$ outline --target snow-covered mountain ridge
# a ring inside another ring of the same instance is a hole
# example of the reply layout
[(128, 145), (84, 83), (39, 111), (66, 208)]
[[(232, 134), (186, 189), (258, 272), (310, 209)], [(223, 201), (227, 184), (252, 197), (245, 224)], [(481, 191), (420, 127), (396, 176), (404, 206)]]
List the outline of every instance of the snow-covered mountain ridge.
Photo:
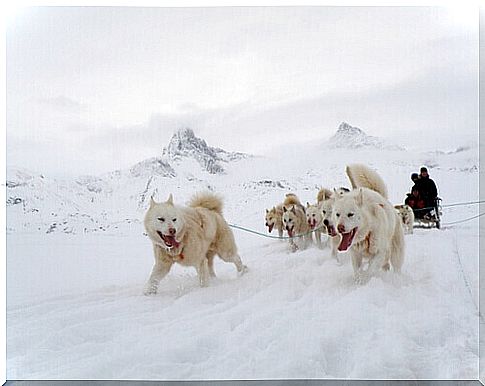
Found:
[(390, 144), (380, 138), (368, 135), (364, 131), (357, 127), (352, 126), (346, 122), (342, 122), (339, 126), (336, 133), (328, 140), (327, 145), (331, 148), (345, 148), (350, 149), (367, 148), (371, 148), (393, 150), (404, 150), (404, 148), (393, 144)]
[[(53, 178), (47, 175), (13, 167), (8, 167), (6, 185), (7, 231), (80, 233), (93, 232), (131, 232), (133, 225), (139, 226), (149, 199), (152, 195), (159, 199), (165, 199), (168, 192), (174, 192), (177, 200), (189, 198), (176, 192), (212, 190), (227, 196), (226, 207), (238, 214), (238, 205), (244, 204), (249, 198), (261, 201), (261, 210), (278, 202), (284, 193), (292, 191), (302, 195), (302, 200), (313, 202), (319, 186), (344, 186), (348, 184), (344, 172), (345, 164), (352, 162), (361, 162), (369, 164), (381, 173), (385, 180), (388, 173), (401, 173), (400, 183), (389, 187), (394, 193), (393, 201), (400, 202), (404, 193), (409, 189), (409, 174), (423, 164), (429, 166), (432, 176), (450, 172), (457, 175), (455, 180), (467, 175), (473, 176), (478, 170), (478, 151), (473, 147), (459, 147), (453, 152), (436, 151), (416, 154), (412, 157), (403, 157), (403, 151), (394, 151), (389, 148), (379, 150), (368, 143), (381, 143), (378, 138), (368, 136), (359, 129), (343, 123), (339, 127), (333, 138), (347, 138), (355, 148), (342, 159), (340, 154), (345, 148), (329, 148), (324, 152), (307, 152), (305, 148), (295, 148), (291, 158), (285, 153), (274, 159), (254, 157), (241, 153), (233, 153), (209, 146), (204, 140), (197, 138), (192, 130), (186, 129), (176, 132), (162, 152), (162, 156), (143, 160), (130, 168), (96, 176), (81, 176), (70, 180)], [(237, 193), (237, 201), (230, 197)], [(362, 146), (357, 146), (359, 139)]]

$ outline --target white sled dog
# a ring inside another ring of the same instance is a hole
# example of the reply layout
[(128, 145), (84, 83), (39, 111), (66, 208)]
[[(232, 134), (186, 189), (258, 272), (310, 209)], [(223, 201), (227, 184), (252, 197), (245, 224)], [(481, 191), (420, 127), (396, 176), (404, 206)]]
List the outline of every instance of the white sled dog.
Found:
[(322, 234), (326, 234), (326, 229), (324, 225), (323, 226), (323, 221), (322, 210), (319, 204), (309, 204), (308, 201), (305, 210), (307, 222), (313, 235), (315, 235), (315, 242), (318, 248), (323, 248), (322, 239)]
[(283, 229), (284, 231), (282, 216), (283, 218), (283, 204), (279, 204), (270, 209), (266, 209), (265, 220), (265, 224), (268, 228), (268, 231), (270, 234), (275, 226), (277, 230), (279, 237), (283, 237)]
[[(341, 236), (341, 240), (337, 250), (342, 252), (350, 249), (354, 274), (354, 280), (359, 284), (365, 283), (382, 268), (389, 271), (391, 264), (395, 272), (400, 272), (404, 257), (404, 242), (403, 229), (400, 218), (392, 205), (387, 199), (387, 190), (382, 180), (374, 171), (368, 173), (364, 165), (348, 165), (347, 173), (355, 190), (344, 195), (335, 201), (333, 208), (333, 216), (338, 232)], [(363, 269), (363, 259), (369, 260), (368, 270)], [(367, 187), (359, 187), (360, 183), (369, 185), (376, 190)], [(354, 167), (358, 170), (356, 174)]]
[(346, 193), (344, 190), (340, 189), (332, 191), (323, 187), (317, 194), (317, 200), (321, 209), (322, 215), (322, 221), (326, 228), (327, 233), (330, 238), (331, 252), (331, 257), (334, 258), (340, 265), (340, 261), (338, 257), (338, 246), (340, 243), (340, 236), (337, 232), (332, 214), (334, 205), (336, 200)]
[(242, 262), (238, 254), (233, 234), (222, 215), (222, 200), (212, 193), (199, 193), (193, 197), (188, 207), (175, 206), (171, 194), (166, 202), (158, 203), (151, 199), (149, 208), (145, 216), (144, 223), (146, 231), (153, 244), (155, 262), (143, 293), (147, 295), (156, 293), (161, 279), (167, 275), (174, 263), (178, 263), (185, 266), (192, 266), (196, 268), (201, 286), (207, 286), (209, 276), (215, 277), (213, 265), (214, 258), (216, 254), (224, 261), (234, 263), (239, 273), (243, 273), (248, 269)]
[(289, 240), (290, 247), (293, 252), (299, 249), (305, 249), (311, 241), (311, 237), (310, 228), (306, 220), (305, 209), (298, 198), (295, 194), (290, 193), (286, 195), (283, 205), (283, 225), (288, 234), (288, 236), (293, 238)]
[(403, 205), (395, 205), (394, 207), (397, 211), (401, 219), (405, 234), (413, 234), (413, 229), (415, 217), (412, 208), (405, 204)]

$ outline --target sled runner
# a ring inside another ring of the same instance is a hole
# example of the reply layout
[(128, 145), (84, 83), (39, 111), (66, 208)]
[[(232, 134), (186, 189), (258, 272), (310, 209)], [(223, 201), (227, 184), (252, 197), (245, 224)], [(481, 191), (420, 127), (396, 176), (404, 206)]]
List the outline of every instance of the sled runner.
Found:
[(441, 225), (442, 208), (441, 203), (442, 199), (439, 197), (437, 197), (434, 202), (434, 206), (420, 209), (413, 209), (415, 216), (414, 224), (413, 228), (431, 228), (435, 227), (439, 230)]

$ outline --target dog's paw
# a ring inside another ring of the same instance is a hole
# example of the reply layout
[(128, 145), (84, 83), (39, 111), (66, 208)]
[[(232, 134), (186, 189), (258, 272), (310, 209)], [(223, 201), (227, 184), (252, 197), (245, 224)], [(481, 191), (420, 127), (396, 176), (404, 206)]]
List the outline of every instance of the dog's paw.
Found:
[(157, 287), (152, 285), (148, 285), (144, 288), (143, 293), (146, 296), (155, 295), (157, 292)]
[(368, 275), (364, 272), (357, 272), (354, 276), (354, 283), (358, 285), (363, 285), (367, 283), (369, 279)]
[(390, 266), (389, 262), (386, 262), (382, 267), (382, 268), (384, 271), (388, 271), (390, 270)]
[(248, 272), (249, 269), (248, 268), (246, 265), (243, 265), (241, 269), (241, 270), (238, 271), (238, 276), (241, 276)]

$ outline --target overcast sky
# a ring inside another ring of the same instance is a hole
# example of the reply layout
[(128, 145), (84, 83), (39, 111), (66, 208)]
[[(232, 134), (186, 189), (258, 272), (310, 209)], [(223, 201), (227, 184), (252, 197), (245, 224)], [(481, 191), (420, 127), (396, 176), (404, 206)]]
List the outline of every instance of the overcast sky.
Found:
[(478, 15), (455, 8), (400, 7), (184, 8), (63, 8), (48, 7), (26, 9), (16, 14), (7, 27), (7, 166), (19, 166), (46, 173), (59, 174), (97, 173), (127, 167), (146, 158), (159, 155), (174, 131), (188, 125), (210, 144), (228, 149), (261, 154), (278, 145), (324, 139), (333, 134), (342, 120), (359, 127), (369, 134), (392, 138), (403, 143), (411, 139), (425, 143), (437, 138), (437, 146), (447, 147), (474, 140), (478, 135)]

